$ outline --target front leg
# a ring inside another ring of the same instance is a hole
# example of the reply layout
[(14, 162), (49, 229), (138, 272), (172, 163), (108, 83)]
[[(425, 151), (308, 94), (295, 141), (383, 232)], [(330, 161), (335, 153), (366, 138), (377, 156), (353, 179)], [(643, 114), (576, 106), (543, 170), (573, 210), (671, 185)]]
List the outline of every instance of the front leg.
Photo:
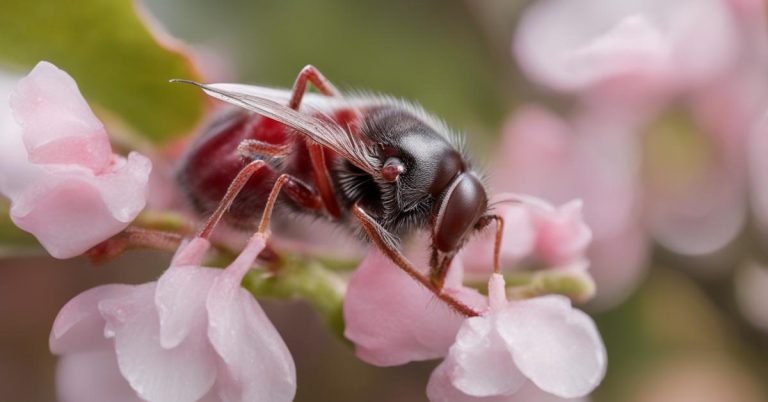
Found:
[(493, 222), (496, 222), (496, 228), (493, 259), (493, 265), (494, 273), (500, 273), (500, 250), (503, 237), (504, 223), (503, 217), (499, 215), (485, 215), (480, 218), (475, 226), (475, 230), (481, 230)]
[(416, 267), (404, 256), (397, 246), (393, 236), (388, 232), (372, 217), (359, 205), (355, 204), (352, 209), (353, 214), (359, 222), (373, 243), (396, 265), (406, 273), (430, 291), (438, 298), (460, 314), (469, 317), (478, 316), (479, 313), (466, 305), (462, 302), (444, 293), (431, 282), (427, 277), (420, 273)]

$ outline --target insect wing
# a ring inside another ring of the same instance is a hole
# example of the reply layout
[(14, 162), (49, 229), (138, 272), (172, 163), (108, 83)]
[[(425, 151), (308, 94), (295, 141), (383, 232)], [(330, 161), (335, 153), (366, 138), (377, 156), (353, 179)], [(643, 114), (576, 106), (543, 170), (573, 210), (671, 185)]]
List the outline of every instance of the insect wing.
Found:
[[(287, 105), (292, 95), (292, 91), (285, 89), (233, 83), (219, 83), (214, 85), (219, 89), (234, 93), (244, 94), (260, 98), (268, 99), (283, 105)], [(349, 106), (349, 101), (345, 99), (307, 92), (302, 97), (300, 110), (315, 111), (326, 113), (330, 113), (341, 107)]]
[(337, 124), (329, 117), (323, 118), (322, 110), (318, 110), (319, 114), (303, 113), (292, 109), (279, 102), (287, 103), (291, 92), (266, 88), (234, 84), (205, 84), (184, 80), (175, 80), (171, 82), (187, 83), (200, 87), (204, 92), (213, 97), (234, 105), (241, 107), (279, 122), (300, 132), (319, 144), (332, 150), (365, 172), (374, 176), (380, 176), (380, 163), (370, 145), (345, 130)]

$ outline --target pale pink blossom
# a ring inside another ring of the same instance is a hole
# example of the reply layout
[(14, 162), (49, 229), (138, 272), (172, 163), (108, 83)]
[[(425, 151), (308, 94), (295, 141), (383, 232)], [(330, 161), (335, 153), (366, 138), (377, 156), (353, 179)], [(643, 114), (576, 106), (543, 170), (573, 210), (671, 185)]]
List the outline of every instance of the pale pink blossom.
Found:
[[(203, 267), (199, 264), (210, 245), (206, 240), (197, 237), (181, 248), (168, 269), (158, 281), (140, 285), (106, 285), (91, 289), (77, 296), (62, 308), (54, 323), (50, 338), (50, 349), (63, 356), (57, 374), (59, 396), (62, 401), (102, 401), (110, 394), (109, 400), (184, 401), (290, 401), (294, 397), (296, 385), (294, 363), (287, 348), (276, 330), (252, 296), (239, 284), (264, 246), (264, 238), (258, 235), (253, 237), (237, 259), (224, 270)], [(88, 378), (90, 374), (99, 369), (99, 376)]]
[(530, 208), (536, 232), (535, 252), (539, 258), (552, 265), (565, 265), (584, 258), (585, 251), (592, 238), (591, 231), (582, 218), (582, 200), (573, 200), (557, 208), (543, 202)]
[[(564, 119), (539, 106), (525, 106), (513, 113), (505, 127), (501, 144), (490, 174), (491, 185), (497, 191), (527, 194), (540, 198), (535, 204), (562, 204), (561, 209), (570, 202), (570, 213), (575, 217), (582, 213), (573, 199), (583, 199), (583, 224), (576, 218), (570, 226), (573, 242), (560, 243), (553, 237), (549, 243), (539, 242), (538, 251), (548, 250), (544, 244), (550, 244), (553, 250), (564, 247), (563, 251), (571, 249), (574, 257), (581, 256), (590, 261), (590, 271), (597, 284), (596, 304), (609, 305), (620, 301), (629, 294), (642, 277), (648, 248), (647, 233), (641, 229), (642, 219), (638, 140), (632, 131), (638, 122), (620, 111), (602, 109), (579, 113), (571, 120)], [(550, 205), (541, 211), (556, 210)]]
[[(503, 270), (510, 269), (526, 258), (533, 258), (551, 266), (566, 265), (585, 258), (586, 250), (592, 238), (591, 231), (584, 222), (582, 216), (582, 201), (572, 200), (557, 208), (541, 199), (512, 193), (501, 193), (492, 197), (493, 212), (505, 219), (500, 250), (500, 264)], [(470, 240), (461, 253), (462, 263), (468, 270), (478, 272), (490, 272), (493, 267), (493, 257), (496, 228), (491, 225)]]
[(517, 58), (523, 69), (534, 80), (556, 89), (567, 91), (606, 90), (619, 96), (655, 95), (679, 88), (695, 87), (709, 80), (727, 65), (733, 53), (737, 40), (735, 25), (724, 2), (717, 0), (683, 0), (672, 2), (661, 0), (613, 0), (609, 7), (601, 0), (587, 0), (575, 2), (567, 0), (545, 0), (536, 2), (525, 11), (518, 26), (514, 47)]
[(10, 97), (11, 108), (16, 122), (9, 121), (7, 113), (0, 116), (4, 120), (0, 139), (0, 192), (11, 200), (10, 217), (17, 226), (33, 234), (52, 256), (59, 258), (67, 258), (79, 255), (91, 247), (123, 230), (145, 206), (147, 195), (147, 185), (152, 163), (142, 155), (132, 151), (126, 158), (113, 154), (103, 125), (93, 114), (70, 76), (50, 63), (40, 62), (27, 77), (20, 80)]
[[(687, 0), (670, 3), (662, 0), (619, 0), (606, 7), (603, 2), (590, 0), (576, 3), (565, 0), (545, 0), (533, 4), (523, 15), (515, 41), (516, 56), (530, 79), (554, 89), (582, 94), (578, 111), (570, 120), (571, 130), (559, 128), (560, 132), (574, 131), (577, 137), (590, 138), (589, 126), (604, 125), (607, 116), (625, 127), (616, 127), (614, 136), (632, 146), (638, 155), (643, 143), (637, 141), (645, 134), (662, 129), (655, 140), (668, 141), (647, 153), (643, 182), (626, 175), (625, 183), (638, 187), (634, 200), (643, 199), (643, 223), (652, 237), (671, 251), (686, 255), (702, 255), (717, 252), (730, 243), (744, 227), (746, 216), (746, 149), (759, 150), (748, 138), (768, 100), (768, 80), (764, 73), (768, 64), (768, 52), (764, 2), (747, 0)], [(599, 143), (592, 142), (593, 153), (577, 139), (557, 146), (574, 148), (560, 161), (542, 161), (555, 167), (571, 163), (577, 175), (599, 183), (593, 176), (613, 172), (628, 172), (619, 160), (613, 169), (585, 169), (591, 159), (607, 154)], [(596, 204), (577, 190), (570, 195), (583, 197), (588, 208), (601, 204), (599, 210), (616, 211), (619, 205), (633, 205), (608, 199)], [(586, 210), (587, 220), (595, 232), (595, 245), (605, 242), (604, 231)], [(663, 156), (682, 138), (696, 141), (665, 161)], [(539, 185), (545, 187), (570, 188), (541, 179)], [(518, 175), (542, 176), (526, 170), (518, 170)], [(571, 180), (571, 187), (584, 186), (583, 180)], [(632, 143), (624, 137), (627, 132), (638, 138)], [(629, 194), (623, 188), (617, 188), (616, 195)], [(616, 233), (627, 233), (625, 227), (617, 227)], [(536, 160), (538, 156), (528, 155), (522, 159)], [(600, 142), (609, 143), (610, 139), (604, 136)], [(529, 151), (525, 146), (516, 153)]]
[(505, 401), (504, 396), (511, 396), (530, 383), (545, 392), (561, 398), (578, 398), (589, 394), (602, 380), (606, 367), (606, 352), (594, 322), (585, 313), (572, 308), (568, 299), (561, 296), (545, 296), (531, 299), (510, 301), (506, 300), (504, 278), (494, 273), (489, 283), (489, 308), (482, 316), (469, 318), (464, 321), (446, 358), (434, 371), (428, 387), (428, 395), (431, 401)]
[[(432, 293), (401, 270), (374, 247), (361, 263), (350, 278), (344, 304), (345, 337), (354, 343), (357, 356), (368, 363), (380, 366), (402, 365), (408, 362), (440, 358), (446, 354), (463, 320), (462, 316), (437, 299)], [(479, 293), (461, 285), (462, 269), (459, 264), (453, 263), (443, 291), (472, 306), (484, 307), (485, 302)]]

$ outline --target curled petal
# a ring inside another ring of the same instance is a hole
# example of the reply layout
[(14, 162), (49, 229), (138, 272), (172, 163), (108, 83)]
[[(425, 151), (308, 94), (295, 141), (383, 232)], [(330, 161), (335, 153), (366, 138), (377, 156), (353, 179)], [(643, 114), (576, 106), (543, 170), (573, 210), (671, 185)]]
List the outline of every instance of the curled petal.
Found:
[[(0, 193), (12, 199), (21, 194), (29, 183), (42, 174), (42, 167), (29, 162), (22, 138), (22, 129), (15, 121), (9, 108), (0, 104), (0, 173)], [(12, 78), (0, 73), (0, 101), (7, 99), (12, 89)]]
[(205, 304), (208, 293), (217, 275), (222, 274), (219, 270), (197, 266), (172, 266), (159, 278), (154, 298), (160, 322), (160, 345), (167, 349), (176, 347), (183, 341), (192, 330), (205, 325), (207, 318)]
[(141, 398), (152, 401), (183, 402), (194, 402), (206, 395), (216, 381), (217, 367), (217, 358), (206, 337), (204, 321), (199, 323), (198, 328), (191, 331), (177, 347), (167, 349), (161, 346), (158, 338), (159, 330), (159, 318), (153, 302), (154, 284), (148, 284), (136, 288), (135, 293), (124, 300), (115, 300), (101, 308), (104, 314), (119, 320), (113, 326), (118, 365), (123, 376)]
[(130, 152), (126, 160), (121, 157), (115, 157), (110, 171), (96, 177), (93, 185), (98, 188), (101, 197), (115, 220), (126, 223), (132, 221), (144, 207), (146, 203), (149, 177), (152, 167), (151, 162), (147, 157), (135, 152)]
[[(376, 249), (372, 249), (354, 273), (349, 283), (344, 303), (345, 337), (354, 343), (358, 357), (371, 364), (382, 366), (389, 366), (402, 364), (412, 361), (427, 360), (445, 356), (463, 320), (461, 316), (452, 311), (443, 303), (438, 301), (429, 291), (407, 275)], [(464, 300), (467, 296), (457, 295)]]
[(537, 298), (512, 302), (502, 311), (498, 312), (497, 331), (506, 343), (514, 358), (514, 362), (524, 375), (545, 391), (564, 398), (580, 397), (589, 394), (602, 380), (606, 367), (606, 354), (604, 346), (594, 323), (591, 318), (584, 313), (571, 307), (568, 299), (561, 296), (545, 296)]
[(553, 265), (565, 264), (582, 259), (592, 238), (592, 234), (589, 228), (582, 219), (582, 201), (574, 200), (564, 205), (557, 210), (546, 210), (535, 208), (533, 210), (534, 220), (537, 233), (536, 244), (537, 254), (544, 260)]
[(111, 147), (104, 126), (94, 114), (80, 93), (74, 80), (65, 72), (47, 62), (39, 62), (28, 76), (20, 80), (11, 98), (11, 105), (16, 119), (24, 131), (23, 139), (31, 162), (38, 164), (75, 164), (86, 168), (97, 174), (102, 172), (108, 165), (112, 156)]
[(453, 386), (465, 394), (475, 396), (487, 396), (512, 394), (527, 380), (516, 366), (504, 341), (496, 334), (492, 317), (473, 317), (465, 321), (456, 337), (456, 341), (450, 350), (449, 356), (444, 363), (449, 369), (449, 373)]
[(113, 154), (104, 128), (81, 97), (73, 80), (65, 73), (49, 63), (41, 62), (28, 76), (19, 82), (12, 97), (12, 109), (18, 123), (12, 122), (6, 108), (1, 108), (0, 157), (0, 191), (11, 200), (11, 217), (16, 225), (34, 235), (52, 256), (59, 258), (69, 258), (80, 254), (124, 229), (145, 206), (151, 162), (139, 153), (131, 153), (126, 159)]
[(204, 255), (210, 247), (210, 243), (205, 239), (196, 237), (180, 246), (174, 256), (170, 268), (158, 279), (154, 300), (160, 320), (160, 345), (165, 348), (172, 348), (178, 346), (194, 327), (199, 328), (207, 319), (205, 308), (205, 302), (209, 290), (215, 278), (221, 271), (200, 266)]
[(51, 352), (57, 354), (72, 353), (108, 347), (109, 343), (104, 336), (105, 321), (98, 308), (98, 304), (104, 299), (119, 298), (126, 296), (135, 287), (128, 285), (103, 285), (88, 290), (78, 295), (67, 303), (59, 312), (54, 322), (49, 339), (49, 345)]
[(84, 169), (74, 166), (47, 166), (22, 191), (12, 195), (11, 218), (18, 227), (33, 234), (53, 257), (60, 258), (69, 258), (80, 254), (104, 240), (122, 231), (138, 214), (144, 208), (147, 195), (146, 190), (151, 164), (147, 158), (137, 153), (131, 153), (128, 159), (116, 158), (115, 170), (96, 177)]
[(70, 258), (81, 254), (93, 246), (123, 230), (128, 223), (116, 220), (103, 201), (98, 191), (88, 181), (76, 179), (60, 180), (56, 179), (36, 184), (37, 188), (35, 193), (28, 193), (13, 202), (10, 212), (11, 218), (18, 227), (33, 234), (51, 255), (57, 258)]
[(80, 353), (67, 354), (59, 360), (56, 372), (56, 385), (57, 399), (61, 402), (101, 402), (105, 401), (118, 402), (142, 402), (119, 371), (114, 351), (105, 349)]
[(219, 393), (225, 399), (248, 401), (252, 400), (291, 401), (295, 395), (296, 385), (295, 367), (289, 351), (276, 329), (251, 294), (240, 287), (241, 280), (258, 254), (265, 247), (264, 238), (257, 237), (252, 239), (238, 258), (222, 273), (213, 281), (206, 303), (209, 320), (207, 333), (211, 343), (226, 367), (226, 377), (222, 378), (223, 384), (219, 386)]
[[(450, 370), (449, 365), (443, 362), (432, 372), (427, 387), (427, 394), (429, 401), (434, 402), (515, 402), (514, 398), (507, 395), (501, 395), (482, 397), (467, 395), (455, 387), (452, 382), (450, 376)], [(522, 400), (519, 402), (531, 402), (526, 400)]]

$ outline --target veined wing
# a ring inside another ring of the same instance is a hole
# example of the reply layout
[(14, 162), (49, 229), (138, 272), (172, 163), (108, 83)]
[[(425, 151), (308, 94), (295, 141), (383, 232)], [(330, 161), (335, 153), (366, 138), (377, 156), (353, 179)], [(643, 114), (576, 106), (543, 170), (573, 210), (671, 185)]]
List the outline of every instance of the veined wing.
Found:
[[(259, 114), (279, 122), (296, 130), (307, 136), (314, 141), (332, 150), (359, 168), (375, 177), (380, 176), (380, 162), (373, 151), (372, 146), (345, 130), (329, 118), (322, 118), (323, 106), (317, 109), (320, 114), (303, 113), (292, 109), (284, 105), (290, 96), (290, 92), (275, 89), (236, 84), (203, 84), (186, 80), (172, 80), (172, 82), (179, 82), (191, 84), (203, 89), (208, 95)], [(308, 103), (307, 108), (314, 109), (312, 104)], [(311, 102), (321, 102), (316, 99), (311, 99)]]

